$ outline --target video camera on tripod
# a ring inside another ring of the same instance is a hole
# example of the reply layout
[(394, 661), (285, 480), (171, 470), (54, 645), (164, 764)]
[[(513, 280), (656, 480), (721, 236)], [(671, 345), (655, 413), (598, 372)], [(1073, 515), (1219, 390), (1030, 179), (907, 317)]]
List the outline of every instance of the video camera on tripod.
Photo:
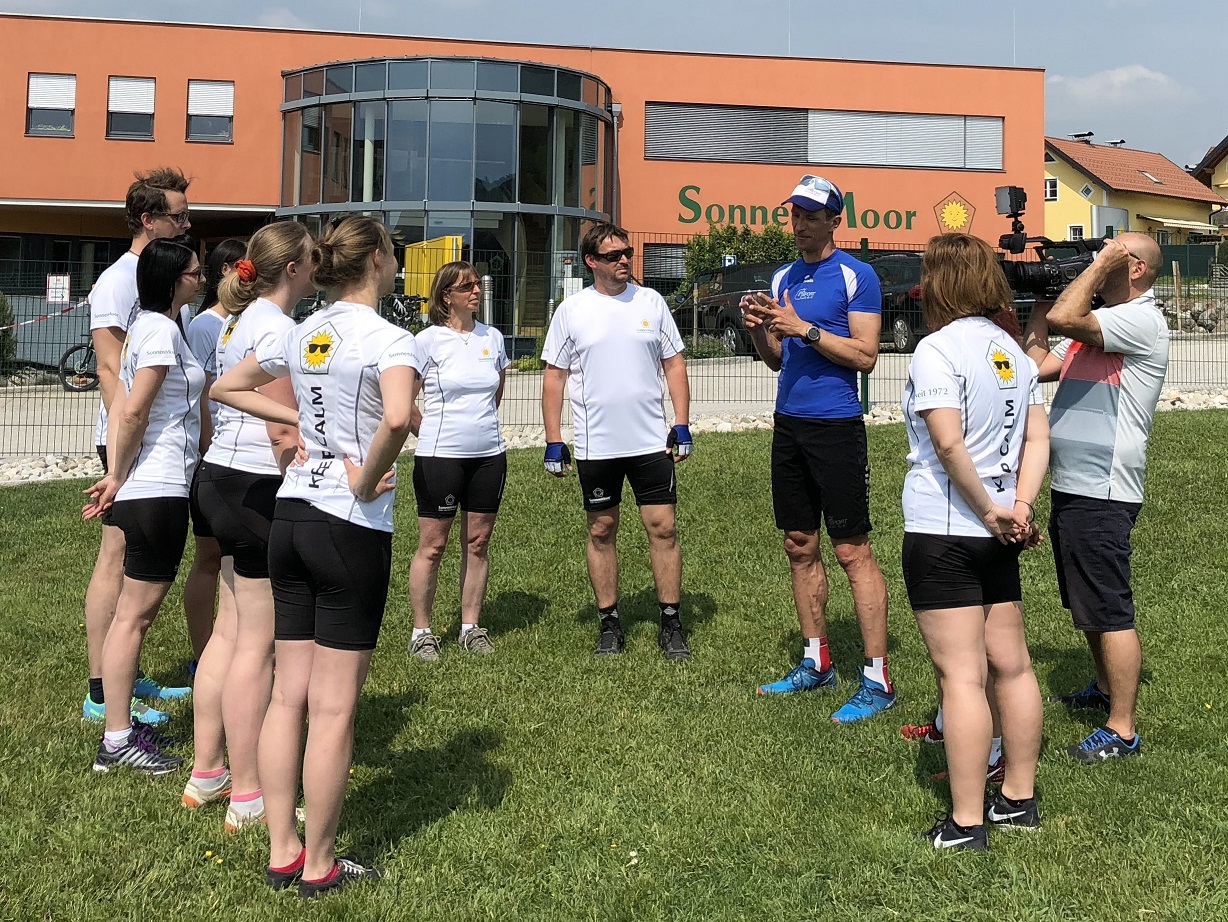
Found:
[[(1038, 263), (1001, 259), (1003, 271), (1012, 290), (1035, 295), (1042, 300), (1053, 300), (1085, 269), (1091, 264), (1104, 241), (1100, 238), (1055, 242), (1043, 236), (1028, 237), (1021, 219), (1026, 207), (1027, 197), (1025, 190), (1018, 186), (996, 187), (996, 209), (999, 214), (1012, 218), (1012, 232), (999, 238), (999, 248), (1013, 254), (1024, 254), (1028, 244), (1035, 244), (1034, 248), (1039, 257)], [(1069, 251), (1069, 255), (1056, 256), (1052, 250)]]

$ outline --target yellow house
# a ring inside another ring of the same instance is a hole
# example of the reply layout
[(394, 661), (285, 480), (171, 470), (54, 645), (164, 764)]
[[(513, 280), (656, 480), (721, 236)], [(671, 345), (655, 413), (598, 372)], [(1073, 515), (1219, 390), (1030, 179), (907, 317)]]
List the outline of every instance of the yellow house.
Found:
[(1220, 230), (1210, 222), (1212, 213), (1228, 208), (1228, 200), (1158, 153), (1134, 150), (1118, 146), (1046, 137), (1045, 142), (1045, 235), (1054, 241), (1106, 236), (1128, 231), (1146, 233), (1162, 244), (1190, 243)]
[[(1225, 137), (1219, 144), (1211, 148), (1201, 162), (1191, 171), (1191, 175), (1201, 183), (1222, 196), (1228, 199), (1228, 137)], [(1212, 221), (1222, 227), (1228, 222), (1228, 209), (1213, 215)]]

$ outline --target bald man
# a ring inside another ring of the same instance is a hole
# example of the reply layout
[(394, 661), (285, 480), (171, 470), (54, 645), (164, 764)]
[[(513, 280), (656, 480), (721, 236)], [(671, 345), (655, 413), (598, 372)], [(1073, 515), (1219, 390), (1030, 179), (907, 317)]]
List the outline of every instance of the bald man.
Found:
[[(1127, 232), (1105, 242), (1094, 263), (1071, 283), (1051, 308), (1037, 307), (1025, 332), (1025, 348), (1039, 368), (1041, 381), (1060, 380), (1051, 408), (1052, 509), (1049, 527), (1062, 604), (1071, 611), (1075, 627), (1084, 633), (1095, 663), (1096, 677), (1082, 690), (1058, 699), (1071, 707), (1106, 710), (1107, 721), (1067, 751), (1076, 761), (1093, 764), (1142, 753), (1135, 721), (1141, 658), (1130, 579), (1131, 534), (1142, 504), (1148, 438), (1169, 360), (1169, 329), (1151, 290), (1161, 262), (1160, 248), (1150, 236)], [(1049, 331), (1066, 338), (1050, 351)], [(1094, 295), (1101, 294), (1105, 306), (1092, 310)]]

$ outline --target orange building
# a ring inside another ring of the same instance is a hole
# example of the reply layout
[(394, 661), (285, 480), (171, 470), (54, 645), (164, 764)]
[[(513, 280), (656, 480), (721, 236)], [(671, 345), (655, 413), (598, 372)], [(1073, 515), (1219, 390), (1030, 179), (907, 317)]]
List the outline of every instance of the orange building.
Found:
[(780, 202), (804, 172), (819, 173), (846, 192), (845, 240), (869, 239), (875, 246), (918, 245), (942, 230), (966, 230), (993, 241), (1008, 228), (993, 210), (996, 185), (1023, 185), (1038, 206), (1043, 200), (1043, 74), (1041, 70), (681, 53), (8, 15), (0, 16), (7, 52), (0, 60), (0, 268), (7, 262), (78, 266), (77, 287), (86, 286), (125, 242), (121, 202), (134, 169), (174, 164), (189, 174), (193, 233), (209, 240), (248, 232), (276, 215), (314, 222), (343, 211), (380, 212), (406, 244), (458, 234), (487, 273), (508, 276), (497, 294), (502, 319), (532, 321), (547, 301), (564, 292), (557, 279), (579, 273), (573, 255), (583, 221), (610, 216), (634, 233), (643, 252), (640, 274), (666, 284), (681, 275), (681, 242), (712, 223), (788, 224)]

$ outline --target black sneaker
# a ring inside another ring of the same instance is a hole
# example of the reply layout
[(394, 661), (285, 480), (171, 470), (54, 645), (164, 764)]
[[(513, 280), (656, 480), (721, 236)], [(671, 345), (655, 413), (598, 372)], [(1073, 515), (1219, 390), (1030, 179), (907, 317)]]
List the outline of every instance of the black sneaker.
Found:
[(1095, 709), (1108, 711), (1110, 707), (1110, 698), (1097, 686), (1097, 680), (1093, 679), (1086, 688), (1068, 695), (1056, 696), (1052, 700), (1061, 703), (1071, 709)]
[(986, 821), (997, 828), (1016, 829), (1027, 831), (1035, 831), (1042, 827), (1037, 803), (1034, 797), (1017, 803), (1011, 803), (1000, 791), (986, 803)]
[(1092, 764), (1109, 760), (1107, 759), (1141, 755), (1141, 737), (1136, 733), (1132, 741), (1127, 741), (1107, 727), (1099, 727), (1079, 743), (1068, 748), (1068, 754), (1075, 760), (1083, 763)]
[(593, 655), (600, 656), (609, 656), (621, 654), (625, 647), (625, 637), (618, 618), (602, 618), (600, 622), (600, 630), (598, 643)]
[(304, 853), (301, 853), (298, 860), (292, 865), (290, 870), (277, 870), (270, 867), (266, 868), (266, 882), (273, 891), (281, 891), (297, 884), (301, 881), (302, 875)]
[(921, 838), (927, 840), (936, 849), (969, 850), (982, 851), (988, 848), (986, 828), (984, 824), (962, 827), (955, 823), (949, 816), (944, 814), (939, 816), (934, 826), (926, 832), (921, 834)]
[(128, 742), (117, 750), (112, 750), (106, 745), (105, 738), (100, 741), (93, 767), (94, 772), (104, 773), (126, 766), (134, 771), (152, 776), (160, 776), (172, 773), (183, 765), (183, 759), (164, 753), (155, 745), (134, 731)]
[(132, 718), (131, 725), (135, 736), (147, 741), (160, 750), (170, 749), (180, 745), (182, 741), (177, 737), (162, 733), (153, 726), (137, 719)]
[(662, 623), (658, 636), (658, 642), (666, 660), (674, 662), (687, 660), (691, 658), (691, 653), (688, 646), (685, 632), (679, 619), (674, 618)]
[(335, 873), (324, 881), (309, 881), (301, 878), (298, 884), (298, 897), (305, 899), (311, 899), (326, 893), (344, 888), (350, 884), (363, 879), (379, 879), (385, 874), (382, 868), (366, 867), (348, 858), (336, 858), (335, 863)]

